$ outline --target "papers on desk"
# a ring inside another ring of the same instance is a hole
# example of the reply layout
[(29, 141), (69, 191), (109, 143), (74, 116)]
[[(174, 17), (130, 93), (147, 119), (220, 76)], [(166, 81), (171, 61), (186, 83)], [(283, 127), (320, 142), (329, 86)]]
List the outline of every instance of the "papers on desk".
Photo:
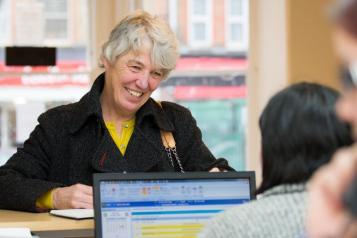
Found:
[(32, 236), (29, 228), (0, 228), (0, 238), (32, 238)]
[(94, 216), (94, 214), (93, 209), (65, 209), (63, 210), (51, 210), (50, 213), (52, 215), (69, 218), (76, 219), (82, 219), (93, 218)]

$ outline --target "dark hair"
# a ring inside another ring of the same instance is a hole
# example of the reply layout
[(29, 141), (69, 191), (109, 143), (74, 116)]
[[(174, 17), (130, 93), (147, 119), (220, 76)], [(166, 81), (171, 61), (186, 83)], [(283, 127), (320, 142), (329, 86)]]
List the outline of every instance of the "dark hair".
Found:
[(345, 31), (349, 32), (352, 36), (357, 37), (357, 0), (337, 0), (339, 1), (335, 1), (335, 3), (332, 7), (332, 16), (333, 20), (336, 24), (341, 26)]
[(271, 98), (264, 110), (259, 121), (262, 139), (262, 165), (263, 181), (256, 193), (261, 193), (275, 186), (282, 184), (301, 183), (307, 181), (318, 167), (329, 161), (333, 153), (340, 147), (352, 144), (352, 139), (349, 126), (338, 119), (335, 113), (335, 104), (340, 94), (335, 90), (318, 84), (310, 83), (298, 83), (287, 88), (281, 91)]

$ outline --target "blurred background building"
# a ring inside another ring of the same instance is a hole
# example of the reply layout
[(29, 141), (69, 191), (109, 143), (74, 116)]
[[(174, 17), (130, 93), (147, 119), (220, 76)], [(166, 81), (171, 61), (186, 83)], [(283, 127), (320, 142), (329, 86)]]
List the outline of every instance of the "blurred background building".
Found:
[[(95, 5), (92, 0), (0, 0), (0, 83), (0, 164), (4, 163), (15, 150), (17, 146), (21, 146), (37, 123), (38, 115), (51, 107), (79, 100), (89, 89), (94, 77), (91, 73), (98, 59), (93, 55), (93, 36), (96, 28), (92, 22)], [(153, 96), (157, 99), (175, 101), (189, 108), (202, 131), (204, 140), (215, 156), (227, 158), (236, 169), (245, 169), (247, 109), (246, 72), (248, 66), (246, 57), (248, 46), (248, 0), (122, 0), (129, 11), (144, 9), (167, 20), (177, 35), (181, 46), (181, 56), (176, 69)], [(46, 67), (42, 66), (5, 66), (6, 57), (5, 50), (6, 46), (44, 46), (57, 47), (57, 61), (55, 66)], [(117, 1), (119, 9), (121, 1)], [(106, 1), (100, 1), (103, 5)]]

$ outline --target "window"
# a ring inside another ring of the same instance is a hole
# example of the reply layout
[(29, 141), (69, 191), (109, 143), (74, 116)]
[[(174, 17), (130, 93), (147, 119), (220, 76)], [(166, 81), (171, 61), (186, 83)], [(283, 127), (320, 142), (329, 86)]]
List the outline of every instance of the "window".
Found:
[[(0, 126), (1, 132), (0, 165), (6, 161), (15, 150), (16, 146), (21, 145), (28, 136), (29, 132), (33, 129), (39, 114), (49, 107), (67, 103), (77, 101), (87, 92), (90, 85), (89, 64), (89, 6), (90, 0), (0, 0), (0, 103), (1, 117)], [(56, 47), (56, 65), (51, 67), (43, 66), (5, 66), (5, 46), (47, 46)]]
[(47, 42), (59, 42), (64, 40), (67, 41), (69, 40), (69, 27), (68, 0), (50, 0), (52, 1), (44, 0), (40, 0), (44, 5), (44, 37)]
[(226, 43), (227, 47), (231, 49), (243, 51), (247, 50), (248, 44), (248, 4), (248, 0), (226, 0)]
[(5, 45), (8, 43), (10, 35), (10, 31), (9, 25), (10, 27), (10, 22), (7, 20), (10, 19), (9, 14), (9, 10), (10, 4), (9, 0), (0, 0), (0, 27), (1, 31), (0, 38), (0, 47), (1, 45)]
[(231, 24), (230, 25), (230, 30), (229, 28), (230, 36), (230, 40), (233, 42), (242, 42), (243, 40), (243, 25), (240, 23), (233, 23)]
[[(71, 40), (69, 27), (71, 23), (70, 14), (78, 14), (78, 9), (73, 8), (69, 8), (70, 0), (25, 0), (19, 1), (17, 0), (13, 2), (13, 9), (8, 10), (8, 12), (12, 12), (14, 16), (15, 44), (20, 45), (49, 45), (53, 46), (64, 45), (69, 45)], [(82, 3), (73, 3), (71, 4), (77, 6)]]
[(207, 47), (211, 46), (212, 42), (212, 0), (190, 0), (189, 3), (188, 19), (189, 33), (189, 46), (195, 48)]
[[(176, 31), (181, 42), (181, 57), (174, 72), (170, 75), (170, 79), (166, 80), (161, 84), (156, 99), (174, 101), (190, 109), (202, 133), (203, 140), (215, 157), (227, 159), (232, 167), (238, 170), (244, 170), (246, 166), (246, 150), (247, 105), (246, 94), (247, 96), (245, 73), (247, 66), (247, 60), (244, 56), (247, 48), (238, 48), (238, 44), (247, 40), (248, 16), (247, 12), (249, 0), (239, 1), (187, 0), (187, 5), (183, 5), (180, 0), (170, 0), (169, 11), (170, 22)], [(227, 35), (233, 44), (228, 46)], [(187, 22), (184, 21), (183, 16), (187, 16)]]

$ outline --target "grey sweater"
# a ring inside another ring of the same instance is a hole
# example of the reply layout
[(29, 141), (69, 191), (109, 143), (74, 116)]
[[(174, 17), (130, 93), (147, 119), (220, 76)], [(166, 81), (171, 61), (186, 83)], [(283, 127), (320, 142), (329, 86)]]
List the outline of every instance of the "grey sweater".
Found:
[(242, 237), (247, 238), (252, 237), (256, 238), (260, 237), (285, 238), (302, 237), (304, 233), (304, 224), (306, 195), (305, 184), (294, 184), (292, 185), (281, 185), (270, 189), (263, 193), (260, 199), (243, 205), (237, 206), (218, 215), (207, 223), (200, 237), (211, 238), (225, 238)]

